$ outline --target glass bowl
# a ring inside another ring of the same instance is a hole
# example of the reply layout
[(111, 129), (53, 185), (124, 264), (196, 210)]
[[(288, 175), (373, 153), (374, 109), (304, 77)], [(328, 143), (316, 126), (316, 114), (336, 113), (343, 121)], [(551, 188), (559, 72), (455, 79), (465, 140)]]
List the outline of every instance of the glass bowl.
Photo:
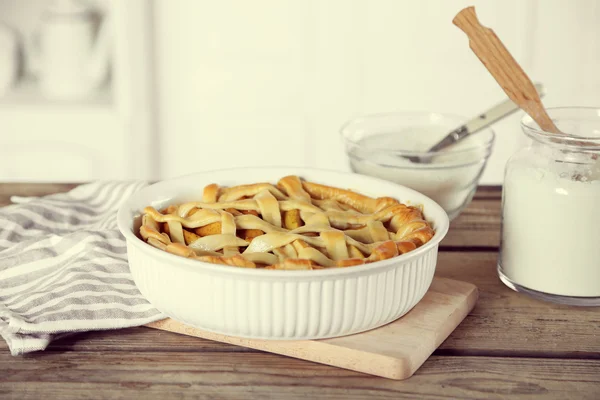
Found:
[[(415, 190), (429, 197), (443, 207), (451, 220), (457, 217), (460, 213), (471, 201), (492, 150), (495, 136), (491, 128), (484, 129), (439, 152), (427, 153), (428, 149), (467, 120), (463, 117), (429, 112), (368, 114), (348, 122), (340, 129), (351, 168), (354, 172), (388, 180)], [(427, 163), (414, 162), (405, 157), (430, 157), (431, 162)]]

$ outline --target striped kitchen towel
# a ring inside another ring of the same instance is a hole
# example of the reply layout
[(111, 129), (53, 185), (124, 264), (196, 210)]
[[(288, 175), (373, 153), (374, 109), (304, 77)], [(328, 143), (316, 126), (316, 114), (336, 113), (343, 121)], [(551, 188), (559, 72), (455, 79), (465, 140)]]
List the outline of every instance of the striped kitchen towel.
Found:
[(13, 356), (45, 349), (51, 341), (74, 332), (123, 328), (141, 325), (164, 318), (139, 292), (129, 272), (125, 240), (117, 229), (116, 212), (121, 203), (147, 183), (141, 182), (121, 182), (106, 181), (82, 185), (68, 192), (36, 198), (12, 198), (14, 204), (0, 209), (0, 333), (7, 343)]

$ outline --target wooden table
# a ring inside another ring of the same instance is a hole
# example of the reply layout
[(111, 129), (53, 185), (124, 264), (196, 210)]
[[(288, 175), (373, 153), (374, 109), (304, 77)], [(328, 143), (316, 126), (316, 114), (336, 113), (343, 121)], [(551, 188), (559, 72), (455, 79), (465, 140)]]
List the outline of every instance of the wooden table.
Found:
[[(577, 398), (600, 399), (600, 308), (577, 308), (544, 303), (511, 291), (499, 281), (496, 272), (500, 222), (500, 192), (498, 188), (482, 187), (465, 213), (453, 222), (449, 234), (442, 244), (436, 275), (472, 282), (481, 289), (480, 300), (473, 311), (411, 379), (404, 381), (395, 381), (220, 343), (158, 331), (143, 327), (114, 331), (83, 333), (52, 344), (46, 351), (18, 357), (11, 356), (4, 342), (0, 341), (0, 399), (156, 398), (160, 399), (217, 398), (263, 399), (312, 398), (350, 399), (385, 398), (455, 399), (460, 398)], [(67, 190), (74, 185), (16, 184), (0, 184), (0, 205), (9, 204), (9, 195), (38, 195)]]

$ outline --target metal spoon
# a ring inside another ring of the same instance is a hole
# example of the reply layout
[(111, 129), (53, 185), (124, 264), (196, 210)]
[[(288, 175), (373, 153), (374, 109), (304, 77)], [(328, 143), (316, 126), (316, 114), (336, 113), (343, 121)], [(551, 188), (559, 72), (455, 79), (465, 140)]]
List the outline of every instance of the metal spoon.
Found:
[[(521, 108), (510, 99), (508, 99), (503, 102), (493, 107), (450, 132), (442, 139), (426, 151), (431, 153), (438, 152), (483, 129), (518, 110)], [(430, 163), (433, 158), (433, 154), (430, 156), (402, 156), (415, 163)], [(536, 90), (541, 97), (545, 94), (543, 85), (539, 83), (534, 85)]]

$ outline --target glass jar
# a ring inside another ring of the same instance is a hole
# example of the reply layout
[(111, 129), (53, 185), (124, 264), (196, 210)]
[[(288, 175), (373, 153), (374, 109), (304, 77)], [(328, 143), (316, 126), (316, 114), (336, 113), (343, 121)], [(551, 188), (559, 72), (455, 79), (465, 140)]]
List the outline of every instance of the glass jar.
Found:
[(573, 305), (600, 305), (600, 109), (590, 108), (552, 108), (547, 111), (563, 135), (543, 132), (529, 116), (524, 117), (521, 124), (523, 131), (531, 141), (530, 145), (520, 150), (510, 158), (506, 166), (502, 198), (502, 216), (501, 245), (498, 263), (498, 273), (502, 281), (510, 288), (544, 300)]

